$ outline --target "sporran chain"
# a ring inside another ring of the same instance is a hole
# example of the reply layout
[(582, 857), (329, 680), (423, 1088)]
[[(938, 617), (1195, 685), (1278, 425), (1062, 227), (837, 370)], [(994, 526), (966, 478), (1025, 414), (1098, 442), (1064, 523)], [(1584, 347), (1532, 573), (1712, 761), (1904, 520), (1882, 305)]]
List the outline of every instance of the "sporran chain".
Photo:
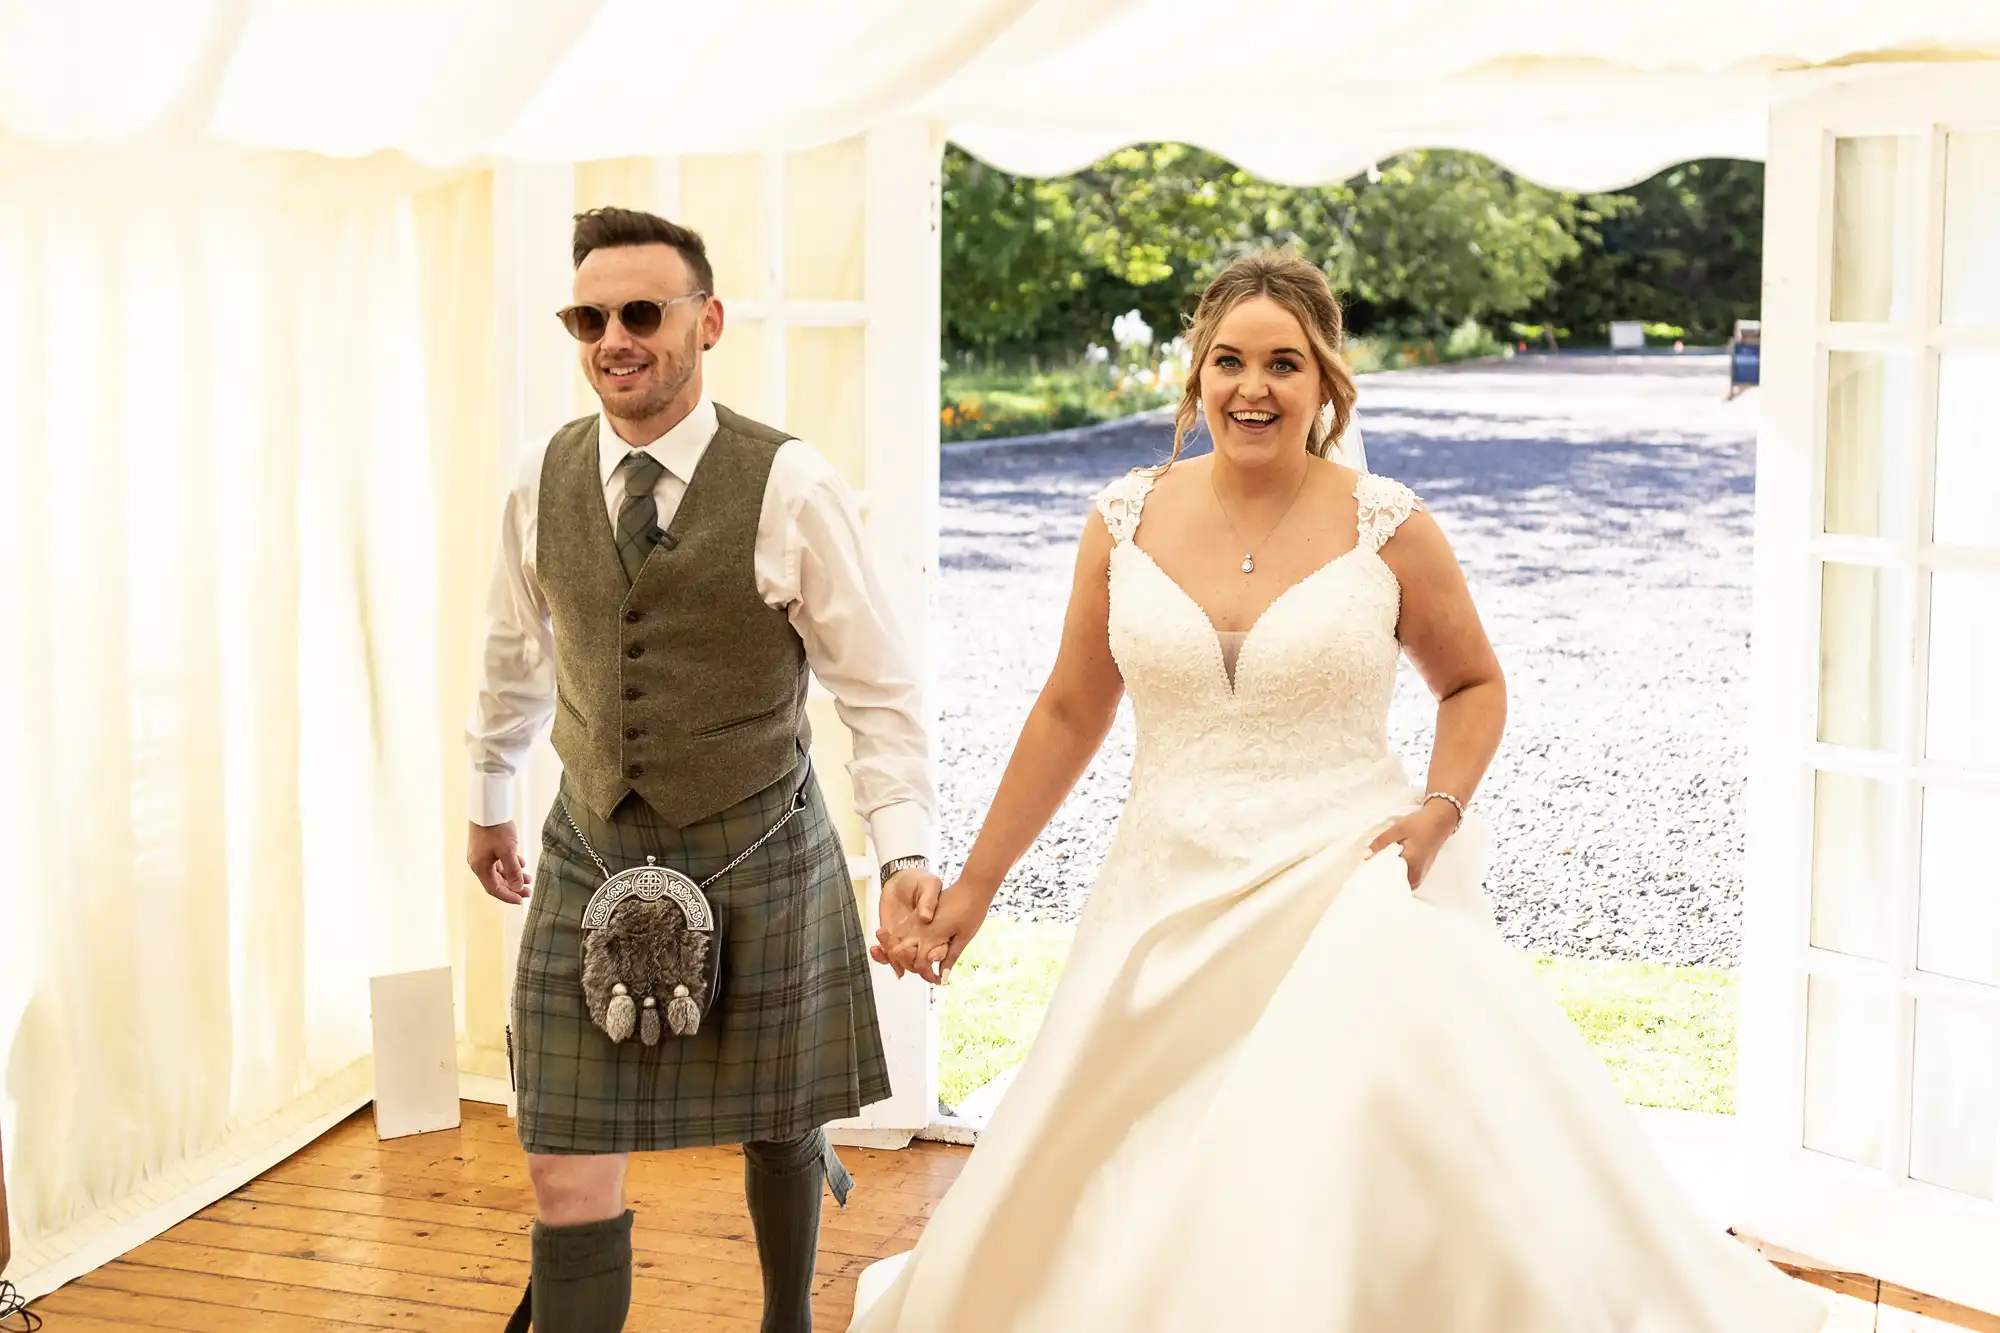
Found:
[[(721, 869), (699, 883), (697, 887), (703, 891), (748, 859), (807, 807), (806, 791), (801, 787), (787, 813), (775, 824), (740, 854)], [(565, 818), (581, 845), (608, 881), (613, 877), (613, 873), (580, 828), (565, 803), (559, 803)]]

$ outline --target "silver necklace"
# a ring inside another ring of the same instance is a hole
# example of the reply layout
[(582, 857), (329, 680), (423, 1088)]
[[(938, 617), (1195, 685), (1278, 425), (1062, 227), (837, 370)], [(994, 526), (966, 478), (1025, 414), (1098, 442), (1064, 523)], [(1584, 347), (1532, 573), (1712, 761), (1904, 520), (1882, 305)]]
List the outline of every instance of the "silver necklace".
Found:
[[(1247, 547), (1239, 568), (1246, 576), (1255, 572), (1255, 555), (1271, 538), (1282, 525), (1298, 501), (1310, 472), (1308, 468), (1302, 471), (1301, 479), (1285, 509), (1262, 540), (1253, 547)], [(1209, 478), (1211, 492), (1226, 523), (1240, 543), (1242, 538), (1213, 484), (1213, 473), (1212, 468)]]

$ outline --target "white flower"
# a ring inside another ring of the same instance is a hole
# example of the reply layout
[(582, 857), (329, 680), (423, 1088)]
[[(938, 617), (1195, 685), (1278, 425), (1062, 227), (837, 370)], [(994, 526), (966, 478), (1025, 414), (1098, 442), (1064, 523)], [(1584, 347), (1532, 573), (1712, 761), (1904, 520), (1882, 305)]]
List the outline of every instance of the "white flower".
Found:
[(1115, 319), (1112, 328), (1114, 338), (1121, 348), (1151, 348), (1153, 341), (1153, 331), (1146, 323), (1138, 310), (1133, 309)]

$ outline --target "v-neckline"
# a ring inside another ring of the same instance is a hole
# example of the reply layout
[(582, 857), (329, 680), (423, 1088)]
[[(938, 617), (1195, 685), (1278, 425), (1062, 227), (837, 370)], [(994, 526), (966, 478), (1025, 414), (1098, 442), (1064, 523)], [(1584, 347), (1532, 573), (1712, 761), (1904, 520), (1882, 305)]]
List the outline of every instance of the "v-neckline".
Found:
[(1151, 479), (1140, 497), (1141, 516), (1120, 544), (1130, 546), (1199, 614), (1208, 630), (1217, 672), (1229, 697), (1239, 698), (1239, 684), (1243, 680), (1253, 638), (1272, 610), (1298, 590), (1364, 549), (1366, 538), (1363, 528), (1361, 492), (1368, 475), (1364, 472), (1357, 475), (1352, 497), (1356, 502), (1355, 539), (1353, 545), (1287, 585), (1274, 596), (1241, 633), (1234, 673), (1230, 672), (1218, 630), (1210, 612), (1138, 542), (1138, 531), (1143, 522), (1143, 502), (1149, 495), (1157, 478)]
[(1229, 672), (1219, 632), (1208, 610), (1144, 548), (1129, 538), (1124, 544), (1142, 556), (1146, 562), (1203, 620), (1213, 652), (1215, 668), (1227, 694), (1233, 699), (1239, 697), (1255, 633), (1279, 604), (1310, 583), (1365, 549), (1361, 541), (1286, 586), (1261, 610), (1247, 629), (1233, 632), (1242, 634), (1234, 673)]

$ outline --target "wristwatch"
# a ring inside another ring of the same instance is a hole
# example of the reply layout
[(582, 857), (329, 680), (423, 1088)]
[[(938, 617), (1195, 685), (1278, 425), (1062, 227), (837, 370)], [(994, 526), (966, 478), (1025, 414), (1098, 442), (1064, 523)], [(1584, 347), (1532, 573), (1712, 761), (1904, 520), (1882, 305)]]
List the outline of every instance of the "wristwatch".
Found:
[(885, 884), (895, 875), (904, 869), (917, 868), (928, 870), (930, 863), (928, 857), (921, 855), (914, 855), (896, 858), (883, 863), (878, 869), (878, 883)]

